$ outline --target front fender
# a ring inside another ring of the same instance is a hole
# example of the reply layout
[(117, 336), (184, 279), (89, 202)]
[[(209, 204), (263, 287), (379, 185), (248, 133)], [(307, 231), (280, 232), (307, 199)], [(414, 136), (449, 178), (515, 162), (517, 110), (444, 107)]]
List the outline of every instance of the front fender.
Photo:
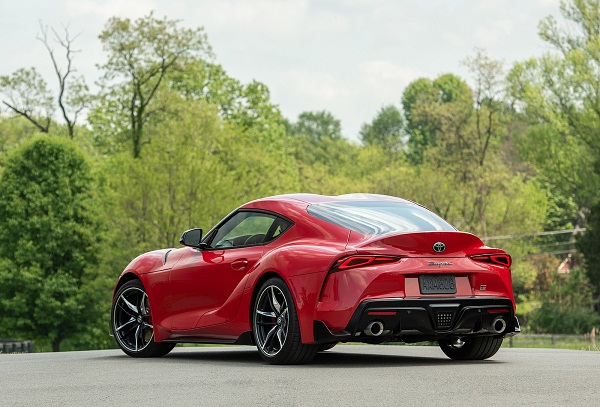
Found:
[(171, 326), (170, 311), (170, 306), (168, 302), (169, 287), (169, 271), (170, 267), (165, 266), (165, 255), (173, 249), (163, 249), (145, 253), (132, 260), (122, 273), (119, 278), (114, 290), (113, 297), (121, 285), (130, 280), (136, 278), (140, 280), (147, 292), (152, 312), (155, 336), (155, 340), (159, 342), (168, 337)]

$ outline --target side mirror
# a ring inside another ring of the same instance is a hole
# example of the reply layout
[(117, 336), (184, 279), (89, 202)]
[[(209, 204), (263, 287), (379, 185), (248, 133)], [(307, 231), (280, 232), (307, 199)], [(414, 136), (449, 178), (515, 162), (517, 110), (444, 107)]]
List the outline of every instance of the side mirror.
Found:
[(195, 228), (186, 231), (183, 233), (179, 241), (180, 244), (191, 247), (199, 248), (203, 248), (206, 244), (201, 243), (202, 235), (202, 228)]

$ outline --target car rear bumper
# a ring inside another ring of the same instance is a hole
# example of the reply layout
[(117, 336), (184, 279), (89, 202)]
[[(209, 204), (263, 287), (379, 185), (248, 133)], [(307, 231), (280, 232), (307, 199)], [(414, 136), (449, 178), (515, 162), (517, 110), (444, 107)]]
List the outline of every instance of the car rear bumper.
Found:
[(357, 308), (345, 329), (340, 332), (333, 332), (321, 321), (314, 321), (314, 338), (316, 343), (323, 343), (339, 341), (379, 342), (393, 340), (411, 342), (443, 339), (449, 337), (460, 337), (470, 335), (490, 335), (506, 337), (520, 333), (519, 323), (515, 316), (512, 300), (501, 297), (474, 297), (462, 298), (453, 298), (378, 299), (364, 301)]

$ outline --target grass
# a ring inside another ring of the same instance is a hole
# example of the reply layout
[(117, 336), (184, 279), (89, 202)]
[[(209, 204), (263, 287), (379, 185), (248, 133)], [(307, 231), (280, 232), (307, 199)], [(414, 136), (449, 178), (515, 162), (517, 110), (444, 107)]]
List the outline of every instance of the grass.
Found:
[(588, 335), (562, 335), (540, 334), (521, 334), (509, 339), (505, 339), (502, 346), (506, 348), (512, 347), (517, 348), (543, 348), (566, 349), (592, 351), (600, 351), (598, 343), (594, 344)]

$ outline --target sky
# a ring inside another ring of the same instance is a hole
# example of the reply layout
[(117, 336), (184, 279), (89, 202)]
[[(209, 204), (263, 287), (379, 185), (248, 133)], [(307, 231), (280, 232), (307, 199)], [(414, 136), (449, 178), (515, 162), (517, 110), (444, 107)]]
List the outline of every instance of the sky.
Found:
[(381, 107), (391, 104), (399, 106), (403, 90), (410, 82), (422, 77), (434, 78), (445, 73), (455, 73), (472, 83), (471, 76), (462, 62), (480, 47), (492, 58), (503, 61), (507, 70), (516, 62), (540, 55), (551, 49), (538, 38), (538, 21), (549, 15), (559, 16), (559, 0), (137, 0), (0, 0), (0, 75), (9, 75), (19, 68), (36, 67), (51, 85), (56, 81), (48, 55), (42, 43), (36, 39), (41, 33), (40, 24), (61, 30), (66, 25), (71, 35), (78, 34), (73, 46), (80, 51), (76, 56), (75, 66), (90, 85), (100, 76), (96, 65), (107, 60), (98, 37), (108, 19), (113, 16), (136, 19), (153, 12), (156, 17), (180, 20), (181, 27), (204, 27), (215, 55), (214, 62), (221, 64), (229, 75), (245, 83), (255, 80), (265, 83), (271, 91), (272, 101), (288, 119), (295, 121), (301, 112), (327, 110), (341, 121), (344, 137), (357, 141), (361, 125), (372, 121)]

